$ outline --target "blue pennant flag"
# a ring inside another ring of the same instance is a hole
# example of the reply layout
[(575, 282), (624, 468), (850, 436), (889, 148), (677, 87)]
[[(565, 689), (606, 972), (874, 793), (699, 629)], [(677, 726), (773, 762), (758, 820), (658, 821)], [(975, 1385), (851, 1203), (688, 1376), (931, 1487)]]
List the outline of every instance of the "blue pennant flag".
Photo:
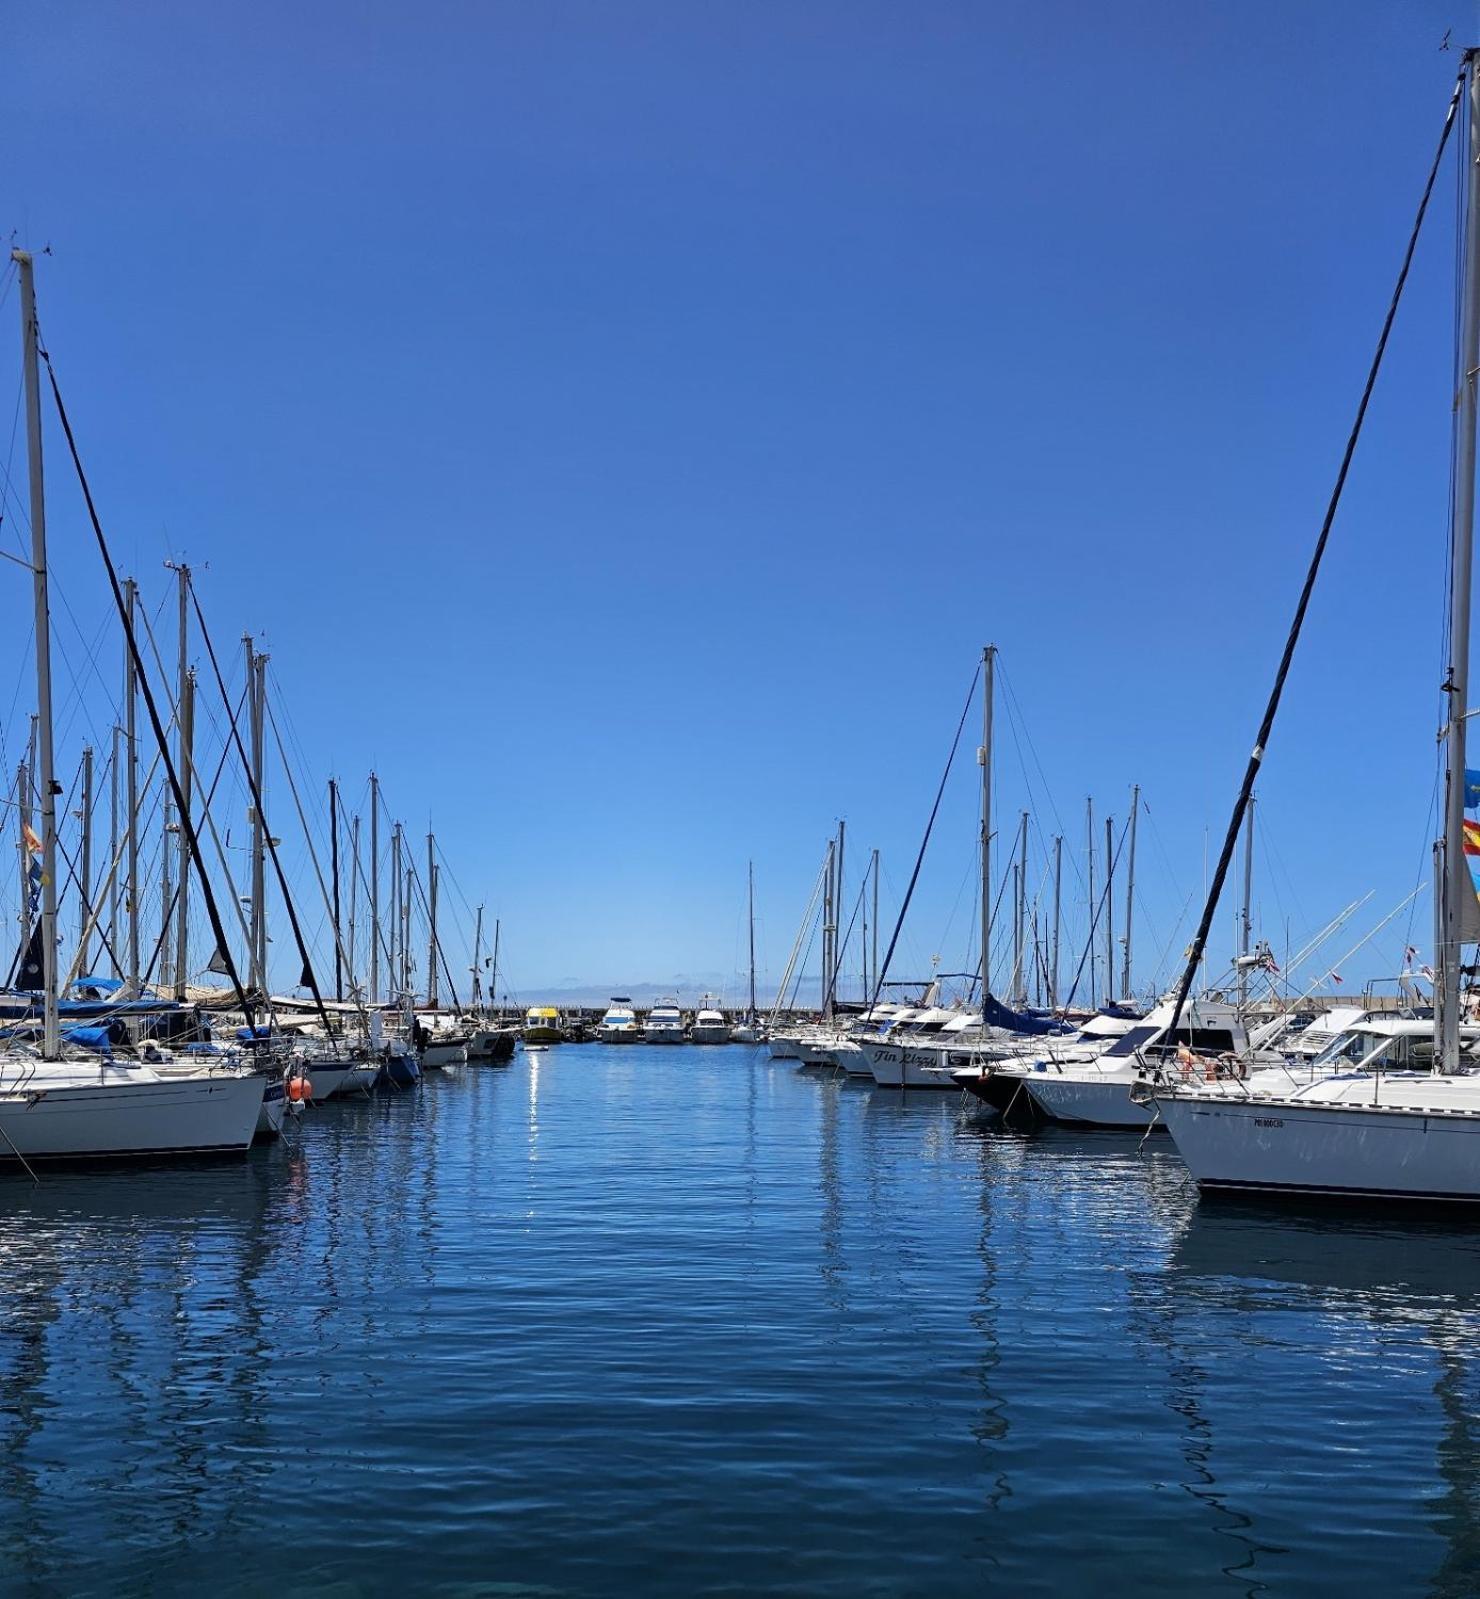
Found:
[(1466, 808), (1480, 808), (1480, 771), (1466, 767), (1465, 775), (1465, 796), (1464, 803)]

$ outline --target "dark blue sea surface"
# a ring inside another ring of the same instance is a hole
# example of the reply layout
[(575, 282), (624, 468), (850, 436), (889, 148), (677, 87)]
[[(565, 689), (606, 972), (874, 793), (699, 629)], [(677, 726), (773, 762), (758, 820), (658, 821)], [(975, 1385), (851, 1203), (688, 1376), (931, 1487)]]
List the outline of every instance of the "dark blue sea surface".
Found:
[(438, 1077), (406, 1096), (315, 1109), (295, 1136), (234, 1166), (0, 1179), (0, 1590), (7, 1594), (568, 1595), (1473, 1594), (1480, 1590), (1480, 1223), (1436, 1227), (1370, 1212), (1283, 1213), (1199, 1202), (1169, 1141), (1105, 1134), (997, 1132), (968, 1117), (953, 1096), (902, 1097), (800, 1069), (745, 1048), (563, 1047)]

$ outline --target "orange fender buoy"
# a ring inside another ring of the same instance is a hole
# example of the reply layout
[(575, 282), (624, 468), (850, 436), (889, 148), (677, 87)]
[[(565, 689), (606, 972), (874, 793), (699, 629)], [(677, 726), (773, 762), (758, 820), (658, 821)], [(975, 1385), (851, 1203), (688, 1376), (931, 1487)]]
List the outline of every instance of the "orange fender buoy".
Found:
[(286, 1086), (287, 1096), (291, 1102), (300, 1103), (311, 1101), (313, 1096), (311, 1079), (302, 1075), (289, 1078)]

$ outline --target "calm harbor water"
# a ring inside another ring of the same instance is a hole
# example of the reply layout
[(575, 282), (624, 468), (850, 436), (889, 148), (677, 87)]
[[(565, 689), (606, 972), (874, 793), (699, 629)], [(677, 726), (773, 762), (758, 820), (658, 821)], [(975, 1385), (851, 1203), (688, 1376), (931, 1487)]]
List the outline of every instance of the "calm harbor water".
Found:
[(1111, 1135), (1000, 1134), (970, 1120), (951, 1096), (902, 1099), (741, 1049), (564, 1047), (429, 1082), (413, 1096), (316, 1109), (296, 1137), (235, 1167), (0, 1179), (0, 1593), (382, 1594), (1021, 1594), (1073, 1592), (1474, 1594), (1480, 1586), (1480, 1231), (1339, 1213), (1301, 1217), (1198, 1203), (1170, 1144)]

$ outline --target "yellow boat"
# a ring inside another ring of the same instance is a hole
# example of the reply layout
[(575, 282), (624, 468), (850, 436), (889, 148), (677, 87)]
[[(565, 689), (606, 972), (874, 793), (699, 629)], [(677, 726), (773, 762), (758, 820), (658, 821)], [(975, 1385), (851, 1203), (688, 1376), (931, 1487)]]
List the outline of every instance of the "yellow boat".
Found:
[(528, 1009), (523, 1029), (523, 1038), (526, 1043), (556, 1043), (566, 1041), (566, 1033), (561, 1023), (560, 1011), (553, 1007), (536, 1006)]

